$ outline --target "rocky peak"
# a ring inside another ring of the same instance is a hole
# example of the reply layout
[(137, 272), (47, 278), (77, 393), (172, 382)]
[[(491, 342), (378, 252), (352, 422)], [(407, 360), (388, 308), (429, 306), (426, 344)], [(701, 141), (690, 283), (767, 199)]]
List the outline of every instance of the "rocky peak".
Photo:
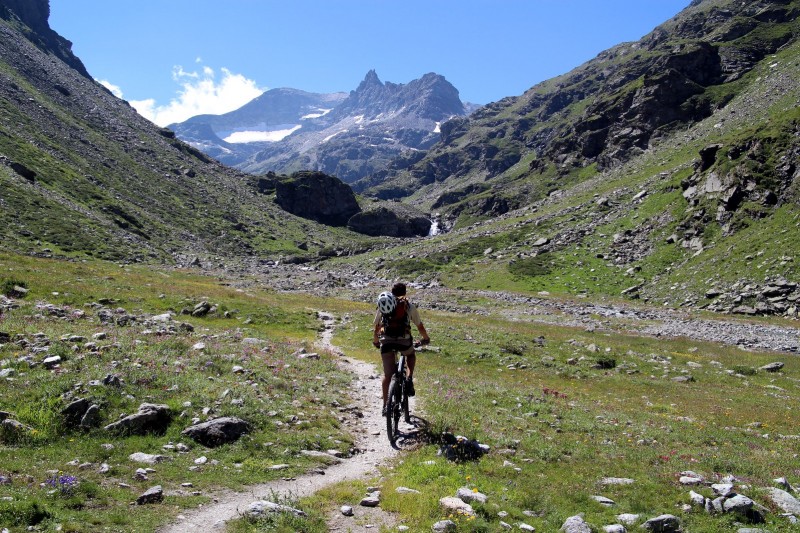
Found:
[(383, 86), (383, 84), (380, 80), (375, 70), (371, 69), (366, 75), (364, 79), (359, 86), (357, 90), (362, 90), (367, 87), (374, 86)]
[(422, 78), (412, 81), (407, 84), (382, 83), (374, 70), (370, 70), (362, 82), (334, 112), (340, 116), (351, 116), (362, 115), (373, 118), (383, 113), (405, 114), (435, 121), (439, 121), (465, 113), (464, 106), (460, 100), (458, 90), (441, 75), (433, 73), (425, 74)]
[(25, 32), (28, 39), (39, 48), (49, 52), (60, 59), (86, 77), (91, 78), (82, 62), (72, 53), (72, 43), (51, 29), (49, 25), (50, 8), (48, 0), (0, 0), (0, 18), (7, 20), (17, 19), (31, 31)]

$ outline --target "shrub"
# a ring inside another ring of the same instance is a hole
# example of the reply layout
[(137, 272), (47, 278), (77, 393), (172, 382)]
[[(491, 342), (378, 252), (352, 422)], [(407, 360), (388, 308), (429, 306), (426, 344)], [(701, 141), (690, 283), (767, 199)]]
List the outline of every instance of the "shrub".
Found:
[(4, 501), (0, 503), (0, 524), (15, 526), (34, 526), (46, 519), (52, 516), (43, 505), (36, 501), (18, 501), (6, 502)]
[(604, 355), (597, 358), (596, 362), (598, 367), (602, 369), (612, 369), (616, 367), (617, 363), (615, 358), (607, 355)]
[(731, 369), (737, 374), (748, 376), (756, 375), (757, 371), (755, 368), (744, 365), (736, 365)]
[(26, 282), (17, 279), (11, 278), (4, 278), (0, 283), (0, 292), (7, 297), (22, 298), (25, 296), (25, 293), (17, 291), (14, 287), (21, 287), (27, 290), (27, 286)]

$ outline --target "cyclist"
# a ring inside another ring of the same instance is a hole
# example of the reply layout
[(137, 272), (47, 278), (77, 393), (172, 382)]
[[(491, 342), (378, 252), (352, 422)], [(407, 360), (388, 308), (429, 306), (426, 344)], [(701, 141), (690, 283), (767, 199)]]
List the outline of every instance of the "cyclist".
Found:
[(406, 298), (406, 285), (402, 283), (395, 283), (390, 292), (381, 293), (377, 300), (378, 308), (374, 320), (373, 346), (381, 349), (382, 362), (384, 373), (382, 382), (383, 404), (383, 415), (386, 416), (386, 404), (389, 386), (395, 367), (395, 350), (406, 356), (408, 372), (406, 386), (408, 396), (414, 396), (413, 376), (416, 360), (413, 338), (411, 334), (411, 323), (416, 326), (422, 338), (420, 344), (428, 344), (430, 339), (420, 317), (417, 307)]

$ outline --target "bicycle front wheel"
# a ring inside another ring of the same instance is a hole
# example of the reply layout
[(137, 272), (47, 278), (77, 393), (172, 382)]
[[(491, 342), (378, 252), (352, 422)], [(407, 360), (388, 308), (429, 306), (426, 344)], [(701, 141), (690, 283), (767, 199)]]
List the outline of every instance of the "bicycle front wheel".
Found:
[(398, 427), (400, 406), (398, 401), (400, 394), (400, 384), (394, 376), (392, 376), (388, 391), (386, 410), (386, 420), (387, 436), (391, 444), (394, 444), (397, 434)]

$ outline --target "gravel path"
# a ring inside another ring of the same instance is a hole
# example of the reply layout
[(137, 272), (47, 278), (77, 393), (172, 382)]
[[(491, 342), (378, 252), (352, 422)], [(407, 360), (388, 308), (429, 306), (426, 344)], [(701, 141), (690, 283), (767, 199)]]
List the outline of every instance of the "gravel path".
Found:
[[(378, 408), (381, 395), (380, 380), (376, 375), (375, 365), (348, 359), (331, 343), (334, 327), (334, 316), (322, 313), (321, 317), (325, 324), (325, 329), (321, 336), (320, 347), (339, 355), (338, 363), (343, 370), (352, 374), (354, 378), (349, 400), (363, 413), (363, 418), (354, 418), (358, 421), (353, 431), (356, 438), (355, 447), (362, 452), (325, 469), (325, 474), (308, 474), (289, 481), (280, 480), (250, 487), (247, 492), (234, 492), (230, 491), (214, 494), (214, 502), (179, 515), (176, 522), (160, 529), (160, 533), (182, 533), (188, 531), (223, 531), (227, 521), (237, 518), (252, 502), (262, 499), (274, 501), (275, 495), (297, 498), (308, 496), (325, 487), (345, 480), (366, 479), (378, 475), (377, 467), (396, 454), (397, 450), (390, 447), (385, 435), (385, 424)], [(355, 508), (355, 516), (346, 518), (339, 513), (331, 513), (330, 530), (342, 529), (354, 532), (361, 531), (375, 531), (380, 525), (393, 523), (392, 516), (377, 509)]]

